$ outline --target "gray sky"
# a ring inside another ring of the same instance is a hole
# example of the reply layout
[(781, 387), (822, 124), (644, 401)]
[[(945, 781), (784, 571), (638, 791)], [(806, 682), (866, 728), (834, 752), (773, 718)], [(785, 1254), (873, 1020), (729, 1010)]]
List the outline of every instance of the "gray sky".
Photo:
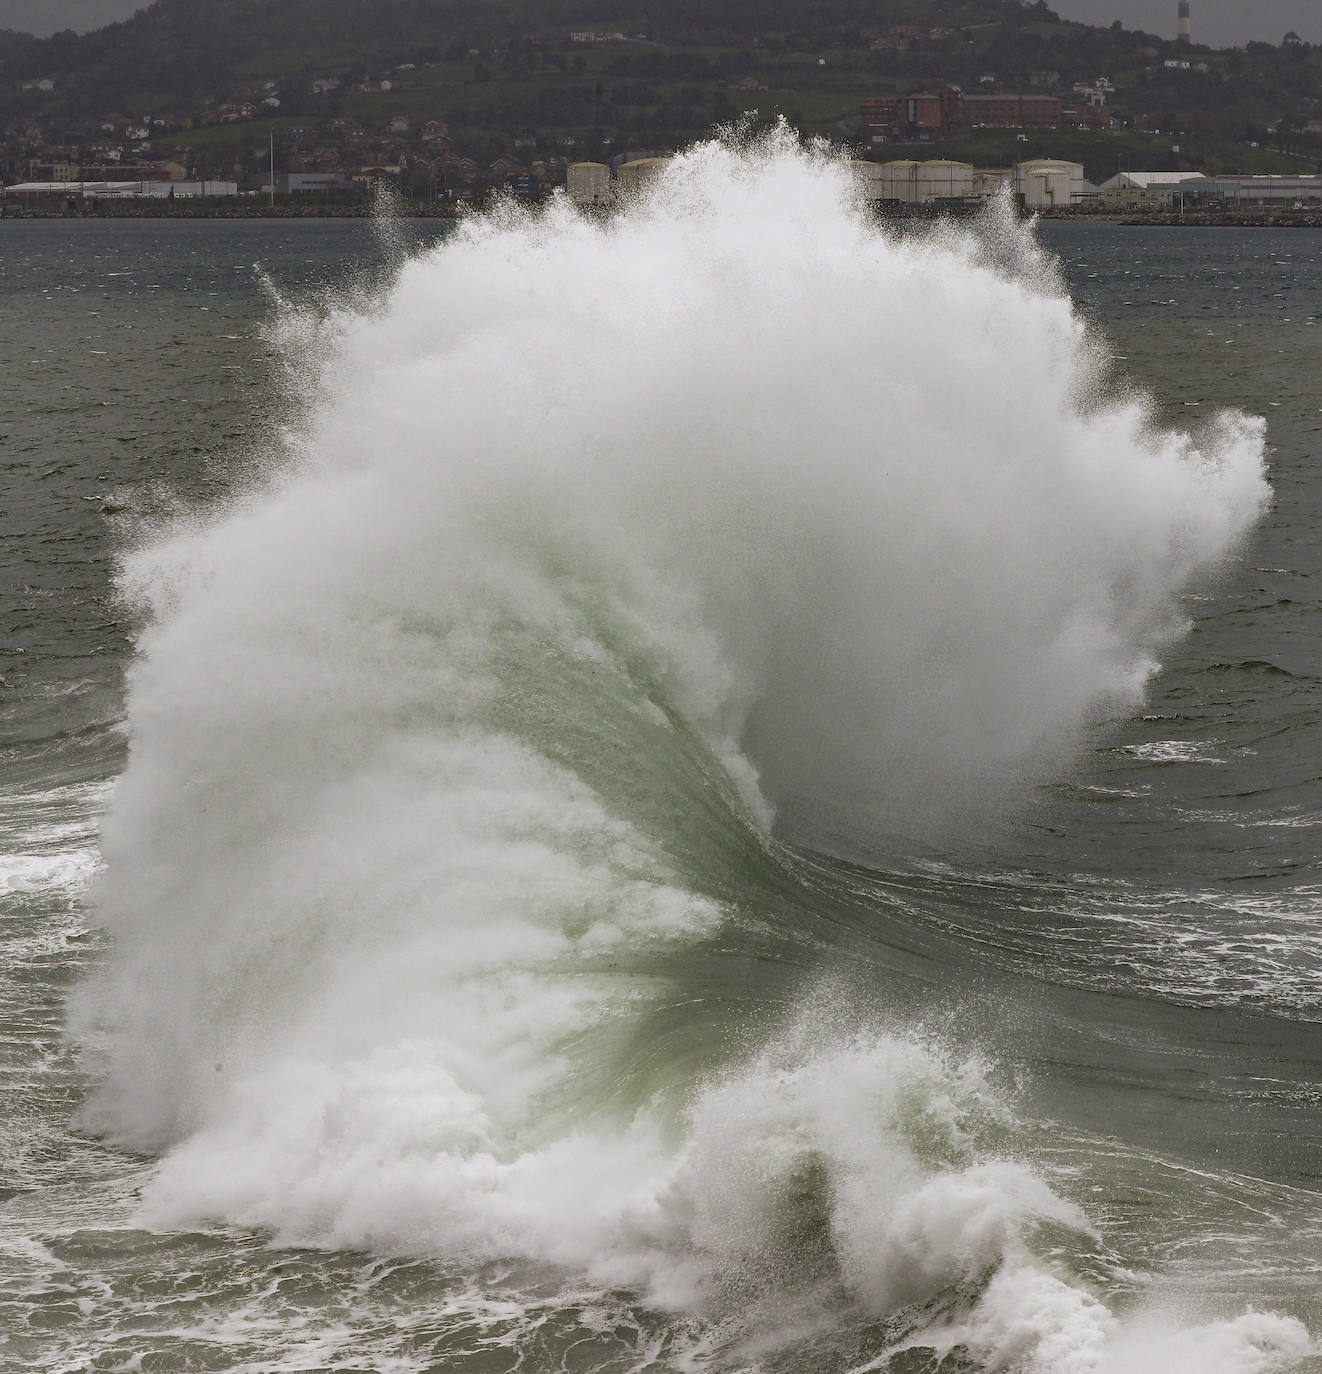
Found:
[[(1240, 46), (1251, 40), (1279, 43), (1286, 32), (1293, 30), (1308, 42), (1322, 43), (1322, 0), (1219, 0), (1191, 0), (1191, 29), (1194, 42), (1218, 46)], [(1048, 4), (1063, 17), (1106, 26), (1117, 18), (1126, 26), (1174, 38), (1177, 25), (1177, 0), (1047, 0)]]
[(69, 27), (82, 32), (131, 16), (138, 8), (144, 7), (149, 0), (0, 0), (0, 27), (45, 36)]
[[(1239, 45), (1254, 39), (1278, 43), (1289, 29), (1311, 42), (1322, 43), (1322, 0), (1191, 0), (1194, 41), (1219, 46)], [(44, 35), (68, 26), (82, 31), (129, 16), (147, 0), (0, 0), (0, 28), (13, 28)], [(1167, 36), (1175, 35), (1177, 0), (1047, 0), (1064, 17), (1105, 25), (1118, 18), (1127, 26)]]

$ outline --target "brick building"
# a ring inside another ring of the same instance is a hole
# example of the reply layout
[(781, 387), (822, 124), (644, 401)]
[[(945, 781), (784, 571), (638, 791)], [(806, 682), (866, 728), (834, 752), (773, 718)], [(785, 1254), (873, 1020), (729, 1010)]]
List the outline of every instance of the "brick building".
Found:
[(957, 87), (939, 81), (930, 88), (915, 90), (903, 96), (878, 97), (862, 102), (860, 109), (860, 131), (864, 143), (875, 144), (899, 140), (924, 140), (948, 129), (971, 126), (1010, 128), (1058, 128), (1065, 122), (1062, 101), (1054, 96), (1007, 93), (966, 95)]
[(1062, 101), (1057, 97), (1035, 94), (1029, 95), (1008, 93), (969, 95), (964, 98), (962, 113), (964, 123), (971, 126), (1010, 128), (1058, 128), (1062, 122)]

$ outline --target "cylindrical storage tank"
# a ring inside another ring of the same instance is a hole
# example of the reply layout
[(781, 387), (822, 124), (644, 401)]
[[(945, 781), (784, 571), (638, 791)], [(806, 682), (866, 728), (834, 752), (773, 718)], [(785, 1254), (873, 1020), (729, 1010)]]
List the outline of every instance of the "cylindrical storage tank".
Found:
[(1034, 169), (1023, 174), (1019, 179), (1020, 191), (1025, 208), (1042, 208), (1051, 206), (1048, 184), (1050, 173), (1044, 170)]
[(1082, 195), (1084, 178), (1082, 164), (1064, 160), (1043, 158), (1027, 160), (1016, 164), (1014, 170), (1014, 190), (1023, 197), (1025, 206), (1042, 208), (1047, 207), (1068, 207)]
[(864, 198), (869, 201), (876, 201), (888, 198), (888, 194), (885, 189), (886, 177), (884, 165), (855, 159), (849, 163), (849, 167)]
[(1031, 208), (1063, 208), (1072, 205), (1070, 172), (1063, 168), (1036, 168), (1023, 178), (1023, 196), (1025, 206)]
[(1055, 207), (1068, 208), (1072, 203), (1071, 175), (1067, 168), (1052, 170), (1046, 173), (1043, 179), (1045, 183), (1045, 191), (1051, 206)]
[(881, 199), (912, 203), (917, 200), (916, 175), (917, 164), (910, 160), (895, 160), (881, 164), (878, 182)]
[(640, 159), (618, 165), (616, 169), (617, 186), (620, 194), (625, 197), (636, 193), (656, 180), (663, 174), (671, 159), (664, 157)]
[(973, 177), (973, 194), (984, 199), (993, 199), (1000, 194), (1003, 188), (1013, 189), (1013, 173), (1007, 169), (975, 169)]
[(580, 205), (607, 204), (610, 198), (610, 169), (604, 164), (593, 162), (577, 162), (566, 167), (566, 191), (571, 200)]
[(936, 199), (959, 198), (970, 197), (973, 193), (973, 164), (944, 160), (929, 160), (918, 164), (916, 174), (917, 194), (920, 202), (929, 202)]

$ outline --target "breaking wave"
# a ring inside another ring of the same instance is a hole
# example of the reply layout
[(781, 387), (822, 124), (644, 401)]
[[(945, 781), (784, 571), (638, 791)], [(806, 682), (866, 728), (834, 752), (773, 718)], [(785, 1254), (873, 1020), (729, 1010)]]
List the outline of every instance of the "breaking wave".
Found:
[(143, 621), (129, 685), (130, 758), (106, 820), (96, 906), (114, 953), (74, 1008), (101, 1082), (84, 1112), (88, 1128), (164, 1156), (142, 1204), (151, 1225), (221, 1221), (267, 1230), (281, 1243), (541, 1264), (738, 1335), (743, 1360), (858, 1322), (875, 1327), (871, 1368), (914, 1346), (993, 1369), (1266, 1371), (1309, 1349), (1299, 1324), (1263, 1313), (1190, 1329), (1114, 1316), (1125, 1274), (1083, 1210), (1026, 1163), (1012, 1095), (978, 1056), (877, 1007), (861, 1026), (814, 1013), (810, 968), (776, 1006), (706, 1015), (690, 985), (711, 962), (814, 899), (783, 837), (823, 830), (866, 852), (979, 819), (1061, 765), (1093, 722), (1136, 705), (1161, 649), (1182, 629), (1181, 593), (1231, 551), (1264, 505), (1262, 425), (1226, 412), (1195, 436), (1157, 428), (1142, 397), (1105, 391), (1106, 363), (1028, 232), (996, 218), (970, 231), (897, 237), (870, 221), (844, 166), (777, 133), (752, 147), (712, 142), (680, 157), (646, 197), (610, 223), (580, 218), (568, 205), (468, 219), (443, 245), (403, 263), (383, 293), (284, 315), (279, 328), (299, 390), (264, 472), (222, 510), (175, 517), (125, 556), (121, 584)]

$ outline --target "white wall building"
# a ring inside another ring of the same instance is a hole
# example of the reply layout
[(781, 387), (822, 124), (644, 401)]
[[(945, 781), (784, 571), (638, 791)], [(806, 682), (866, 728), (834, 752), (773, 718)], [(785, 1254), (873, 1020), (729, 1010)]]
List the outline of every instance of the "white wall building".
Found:
[(61, 194), (84, 199), (166, 199), (172, 195), (178, 199), (238, 196), (238, 183), (230, 181), (72, 181), (68, 182), (32, 182), (15, 184), (4, 188), (5, 193), (29, 196)]
[(1207, 181), (1202, 173), (1189, 171), (1124, 171), (1117, 174), (1101, 184), (1102, 191), (1114, 189), (1148, 190), (1157, 187), (1171, 187), (1188, 184), (1188, 189), (1195, 189), (1193, 184)]
[[(238, 183), (231, 181), (174, 181), (170, 182), (148, 181), (121, 183), (101, 183), (105, 190), (85, 190), (84, 197), (92, 198), (168, 199), (172, 192), (175, 199), (234, 197), (239, 194)], [(86, 183), (89, 188), (96, 184)]]
[(1228, 204), (1274, 206), (1278, 208), (1291, 208), (1296, 205), (1311, 207), (1322, 205), (1322, 177), (1316, 174), (1272, 174), (1245, 176), (1218, 176), (1205, 179), (1205, 189), (1209, 197), (1222, 200)]

